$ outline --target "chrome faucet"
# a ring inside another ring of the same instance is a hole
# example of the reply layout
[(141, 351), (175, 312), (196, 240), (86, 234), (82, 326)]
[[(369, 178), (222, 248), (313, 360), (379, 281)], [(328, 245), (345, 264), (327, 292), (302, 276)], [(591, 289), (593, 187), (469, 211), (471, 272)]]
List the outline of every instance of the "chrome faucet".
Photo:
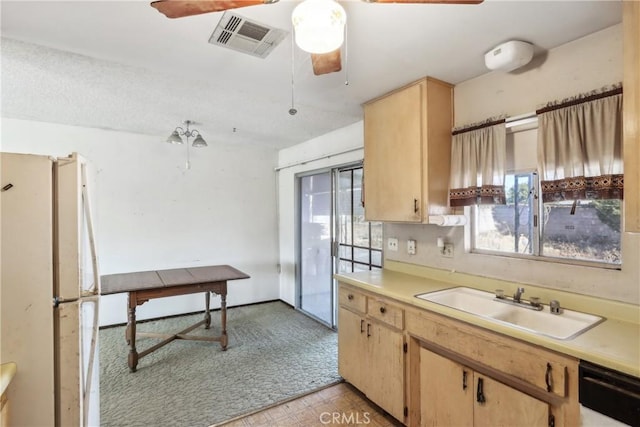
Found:
[(521, 298), (522, 294), (524, 294), (525, 291), (523, 287), (518, 287), (515, 294), (513, 296), (513, 301), (519, 303), (521, 302)]
[(540, 302), (540, 297), (531, 297), (529, 301), (522, 301), (522, 295), (525, 291), (523, 287), (518, 287), (511, 300), (504, 295), (504, 291), (501, 289), (495, 289), (495, 301), (509, 304), (538, 311), (543, 310), (543, 306)]

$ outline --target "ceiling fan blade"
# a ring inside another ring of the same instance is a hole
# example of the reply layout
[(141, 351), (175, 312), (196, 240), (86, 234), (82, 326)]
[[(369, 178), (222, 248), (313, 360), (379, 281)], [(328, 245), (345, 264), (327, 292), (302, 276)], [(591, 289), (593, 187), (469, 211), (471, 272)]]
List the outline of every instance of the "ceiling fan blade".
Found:
[(254, 5), (276, 3), (279, 0), (158, 0), (150, 2), (150, 5), (169, 18), (177, 18), (207, 13), (222, 11)]
[(443, 4), (480, 4), (485, 0), (362, 0), (371, 3), (399, 3), (418, 4), (422, 3)]
[(334, 51), (323, 54), (311, 54), (311, 57), (313, 69), (315, 75), (321, 75), (339, 71), (341, 70), (341, 54), (340, 47)]

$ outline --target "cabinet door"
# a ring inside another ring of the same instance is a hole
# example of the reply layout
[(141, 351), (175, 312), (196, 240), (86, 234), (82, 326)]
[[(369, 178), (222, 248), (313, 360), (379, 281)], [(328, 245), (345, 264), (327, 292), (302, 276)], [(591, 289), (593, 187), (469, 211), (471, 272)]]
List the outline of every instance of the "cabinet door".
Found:
[(421, 426), (473, 426), (473, 401), (474, 397), (473, 384), (473, 371), (459, 364), (434, 353), (424, 348), (420, 348), (420, 404)]
[(424, 82), (420, 82), (364, 105), (364, 168), (365, 216), (367, 220), (414, 222), (421, 222), (422, 165), (422, 129), (424, 110)]
[(366, 374), (373, 380), (369, 387), (363, 390), (369, 398), (398, 420), (404, 420), (404, 364), (403, 337), (402, 333), (393, 330), (380, 324), (368, 322), (368, 349), (369, 362)]
[(1, 395), (0, 400), (0, 427), (8, 427), (9, 425), (9, 402), (6, 393)]
[(624, 207), (624, 231), (629, 232), (640, 232), (640, 99), (640, 52), (640, 12), (640, 3), (632, 1), (624, 2), (623, 10), (624, 52), (623, 85), (624, 89), (623, 103), (624, 163), (625, 192)]
[(364, 366), (366, 362), (368, 350), (366, 336), (366, 323), (364, 318), (340, 306), (338, 314), (338, 370), (340, 375), (350, 383), (362, 391), (366, 388), (364, 372)]
[[(549, 408), (548, 404), (476, 372), (474, 380), (476, 397), (474, 407), (474, 426), (485, 426), (489, 427), (512, 426), (520, 425), (533, 427), (537, 426), (544, 427), (549, 426)], [(484, 402), (479, 402), (478, 396), (481, 392)]]

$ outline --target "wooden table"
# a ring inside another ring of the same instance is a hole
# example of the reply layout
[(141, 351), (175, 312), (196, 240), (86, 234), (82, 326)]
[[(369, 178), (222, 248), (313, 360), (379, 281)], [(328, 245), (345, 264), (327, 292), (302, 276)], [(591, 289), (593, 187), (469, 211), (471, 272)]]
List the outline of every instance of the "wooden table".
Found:
[[(211, 266), (125, 273), (101, 276), (101, 294), (105, 295), (128, 292), (128, 319), (125, 335), (130, 348), (128, 359), (128, 365), (131, 372), (135, 372), (139, 359), (162, 347), (176, 339), (182, 339), (220, 342), (223, 351), (226, 350), (228, 342), (226, 327), (226, 307), (227, 281), (232, 280), (249, 278), (250, 276), (228, 265)], [(139, 353), (136, 348), (136, 307), (152, 299), (196, 293), (205, 291), (205, 308), (204, 319), (186, 329), (175, 334), (138, 333), (139, 336), (148, 336), (165, 339), (161, 342)], [(210, 291), (221, 296), (221, 335), (216, 337), (207, 337), (187, 335), (190, 331), (204, 324), (206, 329), (210, 328), (211, 321), (210, 308)]]

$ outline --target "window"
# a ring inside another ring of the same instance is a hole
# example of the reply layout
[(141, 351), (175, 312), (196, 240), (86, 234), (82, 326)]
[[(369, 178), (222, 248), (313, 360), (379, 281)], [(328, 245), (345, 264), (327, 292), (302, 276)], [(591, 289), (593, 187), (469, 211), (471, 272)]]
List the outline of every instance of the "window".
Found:
[(538, 177), (535, 173), (511, 174), (505, 176), (505, 187), (506, 205), (478, 205), (476, 209), (475, 248), (484, 250), (523, 254), (533, 254), (535, 245), (533, 196)]
[(621, 263), (621, 215), (622, 205), (620, 200), (584, 200), (568, 201), (545, 203), (538, 197), (540, 193), (540, 178), (537, 172), (537, 126), (531, 125), (511, 128), (506, 135), (507, 167), (508, 172), (505, 177), (505, 187), (506, 205), (477, 205), (472, 208), (472, 251), (510, 256), (552, 260), (560, 262), (585, 263), (618, 267)]
[(534, 172), (508, 173), (505, 178), (505, 192), (507, 201), (506, 205), (479, 205), (474, 208), (473, 233), (474, 237), (473, 248), (475, 252), (495, 253), (560, 260), (571, 260), (585, 262), (604, 263), (616, 266), (621, 265), (621, 200), (584, 200), (541, 203), (537, 196), (539, 192), (538, 174)]
[(544, 203), (543, 208), (542, 246), (541, 251), (544, 256), (589, 261), (603, 262), (613, 264), (621, 264), (621, 200), (578, 200), (575, 204), (571, 201)]

